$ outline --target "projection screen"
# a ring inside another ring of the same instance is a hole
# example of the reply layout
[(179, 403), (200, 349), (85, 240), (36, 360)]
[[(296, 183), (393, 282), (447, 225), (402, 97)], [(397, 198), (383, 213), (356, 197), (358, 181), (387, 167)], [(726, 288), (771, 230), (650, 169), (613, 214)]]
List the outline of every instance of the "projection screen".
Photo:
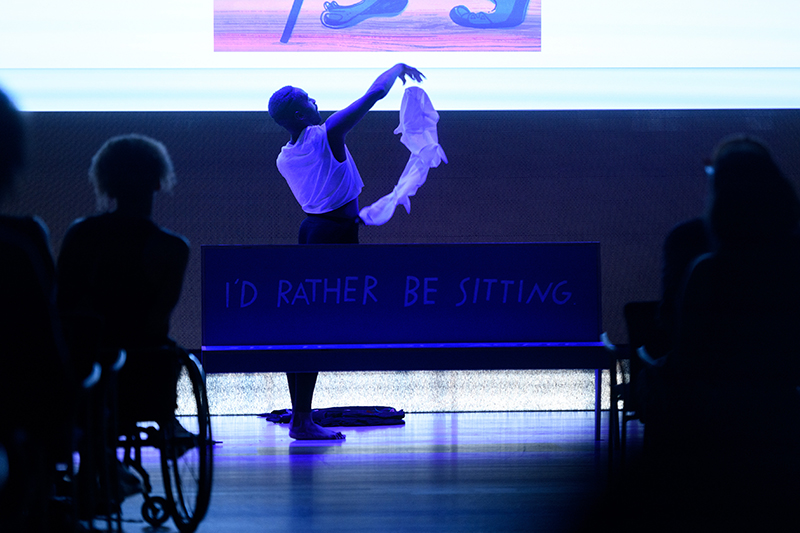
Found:
[[(755, 3), (736, 0), (676, 0), (656, 3), (637, 0), (497, 0), (431, 0), (344, 0), (333, 6), (321, 0), (76, 0), (4, 0), (0, 28), (0, 82), (22, 109), (30, 111), (233, 111), (264, 110), (269, 93), (287, 83), (305, 88), (325, 111), (339, 108), (364, 91), (377, 74), (398, 61), (412, 64), (427, 76), (424, 87), (440, 110), (800, 108), (800, 2), (785, 0)], [(375, 109), (398, 109), (402, 91), (396, 91)], [(470, 28), (460, 14), (471, 13), (486, 23)], [(358, 11), (373, 2), (370, 12)]]

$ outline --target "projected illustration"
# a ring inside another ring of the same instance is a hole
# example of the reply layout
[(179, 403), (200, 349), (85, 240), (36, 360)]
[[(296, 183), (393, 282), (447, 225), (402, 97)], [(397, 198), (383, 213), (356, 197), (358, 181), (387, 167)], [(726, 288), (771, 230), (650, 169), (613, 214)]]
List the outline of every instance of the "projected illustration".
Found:
[(541, 0), (344, 0), (340, 3), (334, 0), (214, 0), (214, 48), (215, 52), (257, 51), (541, 51)]

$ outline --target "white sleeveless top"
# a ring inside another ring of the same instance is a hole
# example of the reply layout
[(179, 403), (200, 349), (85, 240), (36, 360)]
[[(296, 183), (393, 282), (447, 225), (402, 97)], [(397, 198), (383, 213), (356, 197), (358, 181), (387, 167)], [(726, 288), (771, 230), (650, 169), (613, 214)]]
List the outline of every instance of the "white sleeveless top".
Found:
[(320, 214), (332, 211), (357, 198), (363, 187), (363, 182), (349, 151), (345, 145), (345, 162), (337, 161), (331, 151), (327, 138), (326, 125), (322, 125), (306, 127), (294, 145), (290, 142), (282, 148), (276, 162), (279, 171), (286, 181), (304, 212), (312, 214)]

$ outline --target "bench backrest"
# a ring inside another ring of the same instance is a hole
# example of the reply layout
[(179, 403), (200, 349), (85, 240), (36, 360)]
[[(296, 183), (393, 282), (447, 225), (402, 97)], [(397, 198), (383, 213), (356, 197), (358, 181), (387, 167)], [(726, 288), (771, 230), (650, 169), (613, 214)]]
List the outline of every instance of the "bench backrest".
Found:
[(600, 333), (599, 243), (440, 244), (390, 245), (320, 245), (202, 246), (202, 339), (204, 350), (253, 349), (301, 345), (528, 342), (595, 342)]

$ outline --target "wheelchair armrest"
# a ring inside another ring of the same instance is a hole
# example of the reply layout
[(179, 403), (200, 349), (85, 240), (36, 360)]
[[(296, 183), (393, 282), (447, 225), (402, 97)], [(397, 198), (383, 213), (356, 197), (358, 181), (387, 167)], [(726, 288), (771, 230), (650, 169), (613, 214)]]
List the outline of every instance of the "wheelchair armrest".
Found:
[(600, 339), (606, 349), (613, 352), (617, 351), (617, 347), (611, 342), (607, 333), (608, 332), (604, 332), (600, 335)]
[(101, 365), (97, 362), (92, 364), (92, 369), (89, 375), (83, 380), (81, 385), (84, 390), (88, 390), (94, 387), (100, 380), (102, 373)]
[(651, 357), (647, 350), (645, 346), (640, 346), (636, 351), (639, 358), (646, 366), (651, 367), (661, 367), (665, 364), (666, 357), (662, 357), (655, 359)]
[(201, 363), (197, 357), (193, 354), (189, 352), (186, 352), (189, 358), (192, 362), (194, 364), (195, 364), (200, 373), (203, 382), (205, 383), (206, 377), (206, 375), (203, 367)]
[(127, 358), (127, 353), (125, 349), (120, 349), (117, 358), (114, 362), (111, 368), (111, 370), (118, 373), (124, 366), (126, 362)]

